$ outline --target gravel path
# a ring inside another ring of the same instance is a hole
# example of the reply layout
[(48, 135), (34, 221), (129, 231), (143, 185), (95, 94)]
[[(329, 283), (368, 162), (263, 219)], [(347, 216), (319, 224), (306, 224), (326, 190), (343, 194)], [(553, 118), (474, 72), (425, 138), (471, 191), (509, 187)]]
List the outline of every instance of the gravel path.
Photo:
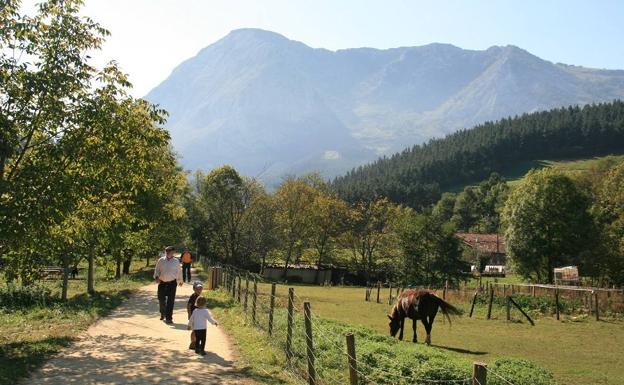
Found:
[(182, 384), (253, 384), (234, 363), (234, 356), (227, 337), (219, 327), (208, 325), (206, 349), (208, 354), (203, 357), (188, 349), (190, 332), (186, 330), (187, 320), (186, 303), (192, 292), (192, 287), (188, 284), (177, 288), (176, 299), (173, 318), (174, 324), (168, 325), (159, 320), (158, 303), (156, 296), (156, 283), (143, 287), (108, 316), (103, 318), (89, 328), (87, 332), (67, 349), (51, 359), (40, 369), (33, 373), (31, 377), (24, 380), (22, 384), (147, 384), (169, 383)]

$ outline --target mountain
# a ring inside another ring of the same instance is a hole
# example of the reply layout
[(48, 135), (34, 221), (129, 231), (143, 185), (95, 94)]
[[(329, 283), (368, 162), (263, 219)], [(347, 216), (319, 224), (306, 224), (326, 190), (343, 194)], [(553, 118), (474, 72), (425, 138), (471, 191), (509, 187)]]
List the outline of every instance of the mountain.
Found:
[(566, 105), (575, 105), (624, 98), (624, 71), (591, 69), (548, 62), (514, 46), (492, 47), (484, 51), (466, 50), (447, 44), (437, 44), (381, 50), (368, 48), (337, 50), (315, 49), (272, 32), (255, 29), (243, 29), (234, 31), (175, 68), (171, 75), (144, 98), (171, 112), (167, 125), (183, 165), (189, 169), (208, 169), (228, 162), (245, 175), (259, 176), (270, 184), (284, 175), (318, 170), (328, 177), (340, 174), (353, 167), (409, 146), (489, 120)]

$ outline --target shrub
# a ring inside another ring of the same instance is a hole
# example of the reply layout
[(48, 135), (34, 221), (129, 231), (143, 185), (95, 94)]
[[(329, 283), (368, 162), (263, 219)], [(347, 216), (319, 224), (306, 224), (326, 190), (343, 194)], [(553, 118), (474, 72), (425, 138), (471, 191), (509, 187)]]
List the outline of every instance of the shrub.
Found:
[(552, 385), (556, 384), (552, 373), (538, 366), (534, 363), (528, 360), (515, 358), (503, 358), (495, 361), (494, 364), (489, 366), (488, 371), (488, 384), (497, 385), (508, 385), (510, 382), (516, 385)]
[(0, 289), (0, 303), (3, 308), (7, 309), (22, 308), (36, 306), (43, 306), (57, 300), (57, 298), (52, 296), (49, 288), (42, 284), (33, 284), (25, 286), (18, 285), (14, 283), (8, 283), (4, 289)]

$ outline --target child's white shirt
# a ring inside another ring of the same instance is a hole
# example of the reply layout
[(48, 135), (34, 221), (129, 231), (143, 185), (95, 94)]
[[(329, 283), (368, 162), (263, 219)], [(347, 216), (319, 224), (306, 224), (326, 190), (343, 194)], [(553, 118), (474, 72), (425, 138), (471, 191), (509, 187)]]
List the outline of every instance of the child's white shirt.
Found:
[(206, 308), (195, 308), (189, 320), (189, 325), (192, 330), (198, 330), (207, 329), (207, 322), (209, 322), (215, 326), (216, 322), (212, 317), (208, 309)]

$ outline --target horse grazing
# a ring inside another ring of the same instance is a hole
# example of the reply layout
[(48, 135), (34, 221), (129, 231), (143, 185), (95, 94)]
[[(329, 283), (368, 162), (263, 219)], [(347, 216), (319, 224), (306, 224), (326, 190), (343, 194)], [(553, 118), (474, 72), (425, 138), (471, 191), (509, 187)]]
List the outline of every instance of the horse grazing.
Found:
[(460, 315), (461, 311), (437, 296), (432, 292), (428, 290), (419, 290), (409, 289), (404, 291), (399, 295), (391, 314), (387, 316), (390, 320), (390, 334), (393, 338), (400, 329), (399, 339), (403, 340), (404, 321), (407, 316), (413, 320), (413, 342), (417, 343), (416, 324), (419, 318), (426, 329), (426, 338), (425, 343), (431, 345), (431, 329), (439, 307), (449, 321), (451, 320), (449, 315)]

